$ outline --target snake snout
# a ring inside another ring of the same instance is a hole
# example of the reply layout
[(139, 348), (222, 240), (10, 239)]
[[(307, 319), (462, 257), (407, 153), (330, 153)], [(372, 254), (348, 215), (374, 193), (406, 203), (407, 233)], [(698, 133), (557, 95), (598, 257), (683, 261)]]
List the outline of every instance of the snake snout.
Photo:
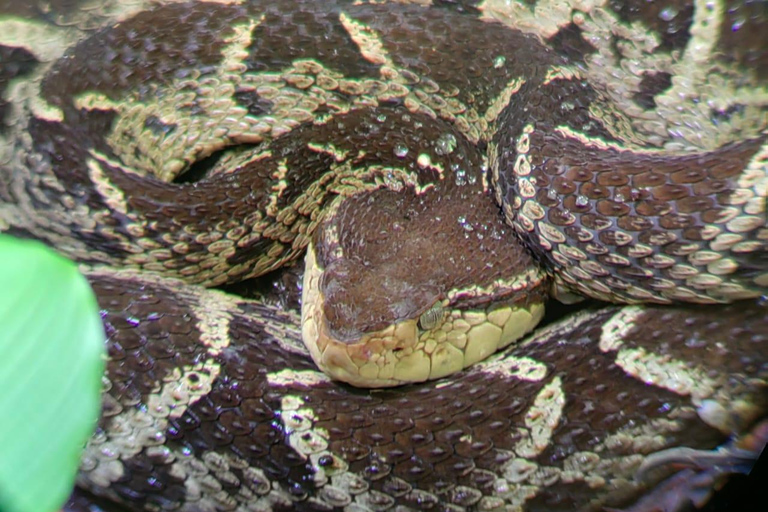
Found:
[(486, 306), (460, 309), (452, 306), (448, 299), (436, 300), (429, 306), (416, 311), (410, 316), (381, 328), (359, 333), (355, 337), (346, 331), (338, 333), (326, 311), (324, 291), (322, 285), (323, 270), (318, 262), (311, 244), (307, 254), (303, 289), (304, 293), (302, 308), (302, 334), (304, 342), (318, 367), (333, 378), (360, 387), (389, 387), (441, 378), (450, 375), (486, 358), (498, 350), (517, 340), (534, 328), (543, 316), (544, 308), (540, 301), (496, 303)]

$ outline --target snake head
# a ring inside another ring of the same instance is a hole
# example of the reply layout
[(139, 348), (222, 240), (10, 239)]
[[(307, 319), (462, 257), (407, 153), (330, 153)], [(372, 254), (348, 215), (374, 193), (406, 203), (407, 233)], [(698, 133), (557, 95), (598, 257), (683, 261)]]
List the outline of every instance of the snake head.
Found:
[[(317, 365), (333, 378), (361, 387), (388, 387), (445, 377), (485, 358), (529, 332), (543, 316), (544, 284), (545, 278), (490, 200), (459, 214), (459, 203), (435, 190), (417, 192), (408, 188), (400, 191), (380, 190), (344, 199), (340, 206), (332, 207), (315, 232), (306, 257), (302, 309), (302, 337)], [(473, 239), (470, 246), (465, 235)]]

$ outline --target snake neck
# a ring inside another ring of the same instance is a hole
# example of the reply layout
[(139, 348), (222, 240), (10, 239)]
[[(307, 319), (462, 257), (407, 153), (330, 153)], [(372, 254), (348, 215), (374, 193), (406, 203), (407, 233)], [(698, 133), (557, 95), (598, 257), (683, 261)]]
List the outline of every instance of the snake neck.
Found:
[(500, 114), (490, 147), (491, 181), (508, 222), (563, 288), (600, 300), (628, 303), (647, 302), (669, 303), (676, 302), (715, 303), (761, 296), (768, 290), (766, 251), (766, 183), (768, 179), (768, 133), (759, 130), (737, 141), (714, 148), (694, 147), (675, 142), (669, 148), (653, 145), (648, 133), (633, 128), (628, 117), (617, 111), (605, 92), (585, 83), (574, 69), (551, 70), (526, 82)]
[[(194, 183), (184, 179), (184, 169), (166, 178), (182, 177), (173, 183), (126, 165), (119, 156), (105, 149), (97, 133), (79, 131), (76, 123), (52, 123), (34, 119), (30, 125), (37, 150), (70, 193), (81, 191), (83, 183), (91, 183), (87, 200), (106, 222), (84, 239), (94, 247), (84, 259), (173, 273), (189, 281), (216, 285), (263, 274), (300, 256), (320, 222), (338, 208), (364, 216), (374, 202), (382, 211), (374, 229), (360, 230), (360, 221), (350, 229), (355, 233), (369, 233), (399, 248), (403, 226), (417, 244), (401, 254), (387, 256), (394, 262), (437, 254), (437, 247), (454, 246), (466, 250), (441, 263), (430, 256), (434, 267), (449, 265), (456, 270), (468, 268), (500, 268), (488, 281), (497, 280), (503, 266), (494, 261), (505, 243), (520, 245), (504, 222), (489, 193), (484, 152), (466, 140), (454, 125), (427, 115), (405, 111), (396, 105), (357, 109), (326, 121), (304, 125), (266, 145), (225, 146), (209, 171)], [(499, 246), (469, 253), (470, 244), (485, 238)], [(356, 243), (377, 247), (376, 240)], [(520, 268), (528, 266), (530, 259), (523, 259)], [(439, 233), (448, 225), (451, 235)]]

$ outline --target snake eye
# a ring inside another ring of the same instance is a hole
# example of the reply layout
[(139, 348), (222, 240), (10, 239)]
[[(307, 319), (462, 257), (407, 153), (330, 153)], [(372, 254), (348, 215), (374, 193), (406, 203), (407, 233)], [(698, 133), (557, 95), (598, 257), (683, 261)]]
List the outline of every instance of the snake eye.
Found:
[(434, 328), (442, 318), (444, 310), (442, 304), (437, 303), (420, 315), (418, 323), (420, 329), (425, 331)]

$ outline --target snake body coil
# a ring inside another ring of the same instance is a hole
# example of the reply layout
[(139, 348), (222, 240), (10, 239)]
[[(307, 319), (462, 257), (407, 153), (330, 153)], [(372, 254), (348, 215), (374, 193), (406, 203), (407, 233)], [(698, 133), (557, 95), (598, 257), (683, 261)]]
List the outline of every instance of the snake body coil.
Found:
[[(741, 436), (722, 458), (768, 438), (758, 422), (768, 411), (765, 307), (755, 302), (768, 288), (766, 197), (768, 152), (764, 6), (682, 1), (663, 10), (646, 2), (573, 7), (564, 2), (363, 2), (294, 0), (257, 2), (100, 2), (94, 7), (1, 5), (0, 20), (0, 232), (42, 240), (80, 263), (100, 299), (110, 352), (102, 419), (84, 454), (78, 487), (136, 510), (594, 510), (631, 505), (645, 511), (661, 498), (675, 508), (719, 476), (714, 466), (676, 474), (673, 488), (650, 491), (692, 447), (694, 463), (729, 436)], [(316, 370), (312, 358), (353, 384), (391, 385), (447, 376), (524, 336), (538, 322), (551, 289), (634, 306), (583, 311), (540, 330), (497, 356), (443, 380), (386, 391), (361, 391), (340, 385)], [(256, 277), (294, 262), (309, 248), (302, 318), (264, 303), (209, 289)]]

